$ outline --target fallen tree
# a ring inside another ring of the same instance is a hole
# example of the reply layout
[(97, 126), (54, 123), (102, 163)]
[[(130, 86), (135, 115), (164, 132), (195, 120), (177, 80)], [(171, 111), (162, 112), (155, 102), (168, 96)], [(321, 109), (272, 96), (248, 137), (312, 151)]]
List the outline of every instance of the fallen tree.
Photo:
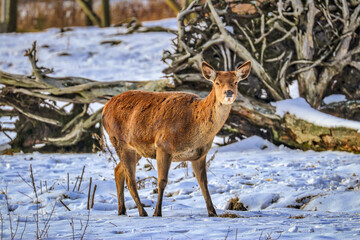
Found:
[(10, 107), (11, 110), (5, 109), (0, 112), (0, 116), (5, 116), (18, 117), (14, 129), (1, 129), (4, 133), (7, 131), (16, 131), (16, 138), (10, 140), (11, 148), (15, 151), (34, 151), (34, 147), (39, 151), (67, 151), (90, 152), (95, 148), (100, 148), (99, 141), (96, 135), (101, 136), (101, 109), (96, 110), (93, 114), (89, 110), (90, 103), (105, 103), (113, 96), (125, 91), (135, 89), (141, 89), (151, 91), (160, 90), (166, 86), (167, 81), (163, 80), (144, 82), (119, 81), (113, 82), (99, 82), (85, 78), (75, 77), (56, 78), (48, 75), (53, 70), (37, 66), (36, 47), (35, 41), (32, 48), (26, 51), (25, 56), (27, 56), (32, 66), (33, 72), (31, 76), (12, 74), (0, 71), (0, 84), (5, 86), (1, 88), (0, 99), (0, 105)]

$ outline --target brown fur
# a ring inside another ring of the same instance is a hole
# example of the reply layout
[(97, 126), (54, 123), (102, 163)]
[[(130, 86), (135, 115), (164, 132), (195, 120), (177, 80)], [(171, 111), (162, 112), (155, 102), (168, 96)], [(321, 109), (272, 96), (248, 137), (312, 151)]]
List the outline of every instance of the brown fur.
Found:
[[(154, 216), (161, 216), (162, 197), (167, 181), (168, 172), (172, 161), (192, 161), (192, 166), (206, 201), (209, 216), (215, 216), (216, 212), (214, 208), (207, 187), (206, 166), (206, 157), (216, 133), (220, 130), (227, 118), (231, 109), (231, 104), (235, 99), (237, 92), (237, 82), (247, 77), (250, 71), (251, 63), (247, 62), (234, 72), (217, 72), (209, 65), (203, 62), (202, 67), (203, 74), (206, 79), (214, 81), (213, 89), (204, 100), (193, 94), (180, 92), (172, 92), (160, 93), (140, 91), (128, 91), (112, 98), (105, 106), (103, 112), (103, 124), (120, 159), (120, 163), (115, 169), (115, 178), (118, 195), (118, 203), (119, 214), (126, 214), (124, 199), (124, 181), (126, 180), (129, 190), (137, 205), (140, 216), (147, 216), (146, 212), (142, 206), (136, 188), (135, 174), (136, 162), (142, 157), (156, 158), (158, 167), (159, 194)], [(234, 93), (230, 101), (226, 96), (225, 92), (230, 90)]]

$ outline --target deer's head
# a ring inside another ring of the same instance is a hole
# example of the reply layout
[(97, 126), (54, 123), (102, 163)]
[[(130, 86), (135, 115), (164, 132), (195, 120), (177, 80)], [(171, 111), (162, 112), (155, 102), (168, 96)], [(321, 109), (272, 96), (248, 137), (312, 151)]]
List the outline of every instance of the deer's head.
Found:
[(232, 104), (235, 100), (238, 90), (238, 82), (243, 80), (247, 78), (250, 73), (251, 69), (251, 61), (247, 61), (239, 67), (234, 71), (216, 71), (212, 66), (205, 62), (202, 62), (201, 67), (203, 76), (208, 80), (213, 82), (213, 87), (215, 90), (216, 98), (223, 104)]

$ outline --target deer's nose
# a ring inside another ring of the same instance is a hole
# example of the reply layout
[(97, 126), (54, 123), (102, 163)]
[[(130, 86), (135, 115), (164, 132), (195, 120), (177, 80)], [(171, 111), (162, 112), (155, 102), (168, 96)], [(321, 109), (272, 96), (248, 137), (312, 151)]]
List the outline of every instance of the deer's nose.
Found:
[(226, 98), (227, 97), (232, 97), (234, 93), (232, 90), (229, 90), (225, 91)]

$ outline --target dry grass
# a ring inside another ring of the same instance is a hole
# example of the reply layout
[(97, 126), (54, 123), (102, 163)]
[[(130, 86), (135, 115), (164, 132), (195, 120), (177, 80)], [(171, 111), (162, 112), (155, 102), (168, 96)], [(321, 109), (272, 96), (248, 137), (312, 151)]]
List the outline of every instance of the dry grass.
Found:
[[(85, 26), (86, 22), (85, 15), (77, 4), (75, 0), (34, 0), (30, 1), (19, 2), (18, 9), (18, 32), (31, 31), (40, 31), (44, 29), (52, 27), (63, 28), (71, 26)], [(135, 17), (141, 21), (162, 19), (176, 16), (166, 4), (164, 0), (152, 0), (145, 4), (140, 0), (125, 0), (111, 4), (111, 22), (113, 25), (131, 17)], [(100, 16), (101, 14), (101, 7), (100, 0), (93, 0), (94, 11)]]
[(218, 215), (218, 217), (225, 218), (244, 218), (244, 217), (238, 214), (228, 212), (224, 212), (223, 214)]
[(302, 219), (306, 217), (303, 215), (294, 215), (296, 216), (291, 216), (288, 218), (293, 219)]
[(246, 211), (247, 211), (247, 208), (243, 205), (244, 204), (240, 202), (238, 197), (234, 197), (236, 198), (231, 198), (229, 201), (229, 202), (227, 210)]

